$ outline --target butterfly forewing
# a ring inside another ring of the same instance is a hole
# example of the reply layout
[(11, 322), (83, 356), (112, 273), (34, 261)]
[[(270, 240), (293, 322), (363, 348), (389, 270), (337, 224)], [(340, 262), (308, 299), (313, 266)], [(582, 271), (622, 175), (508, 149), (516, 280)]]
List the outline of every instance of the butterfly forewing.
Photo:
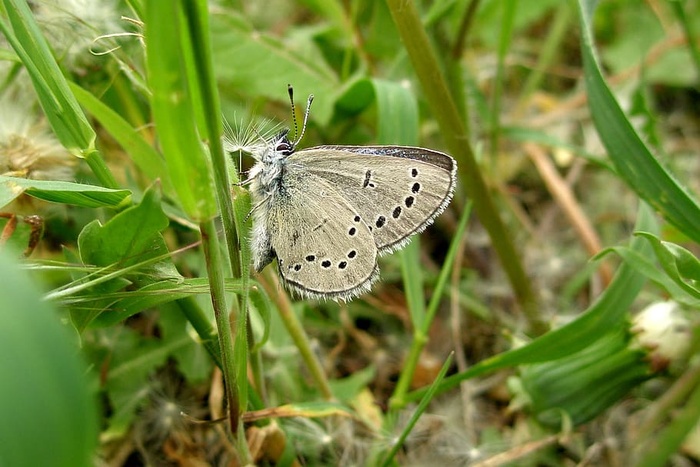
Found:
[(346, 299), (368, 290), (371, 284), (379, 276), (376, 262), (377, 252), (371, 233), (355, 208), (345, 200), (339, 191), (325, 180), (307, 172), (297, 172), (291, 164), (285, 178), (285, 184), (269, 207), (268, 226), (272, 246), (278, 258), (279, 273), (288, 286), (304, 296)]
[(372, 233), (377, 249), (381, 252), (400, 247), (409, 236), (421, 231), (439, 215), (449, 203), (454, 188), (456, 164), (449, 155), (421, 148), (392, 146), (323, 146), (300, 151), (290, 156), (289, 162), (297, 169), (324, 179), (341, 193), (343, 198), (357, 211)]

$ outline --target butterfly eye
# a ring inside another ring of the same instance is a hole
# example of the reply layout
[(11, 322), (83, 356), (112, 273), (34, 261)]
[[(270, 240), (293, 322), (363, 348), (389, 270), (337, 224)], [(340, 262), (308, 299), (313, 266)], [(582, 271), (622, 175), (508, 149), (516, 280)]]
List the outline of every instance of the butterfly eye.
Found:
[(280, 152), (284, 155), (289, 155), (293, 153), (294, 149), (293, 145), (288, 141), (280, 141), (275, 148), (275, 152)]

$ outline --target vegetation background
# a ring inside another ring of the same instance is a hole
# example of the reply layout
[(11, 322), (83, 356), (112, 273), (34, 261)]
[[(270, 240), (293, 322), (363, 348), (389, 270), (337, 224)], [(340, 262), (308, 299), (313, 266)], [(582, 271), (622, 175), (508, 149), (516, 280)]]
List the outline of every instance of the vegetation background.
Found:
[[(697, 465), (700, 459), (700, 377), (698, 337), (700, 211), (696, 197), (700, 172), (700, 4), (697, 0), (521, 1), (516, 0), (366, 1), (232, 1), (3, 0), (0, 9), (0, 245), (0, 414), (0, 464), (15, 465)], [(287, 83), (302, 100), (313, 92), (315, 99), (303, 148), (321, 144), (414, 144), (450, 153), (459, 162), (459, 186), (449, 210), (403, 251), (381, 259), (382, 280), (371, 293), (349, 303), (306, 301), (287, 296), (271, 266), (260, 275), (249, 274), (249, 195), (238, 183), (252, 163), (244, 146), (290, 123)]]

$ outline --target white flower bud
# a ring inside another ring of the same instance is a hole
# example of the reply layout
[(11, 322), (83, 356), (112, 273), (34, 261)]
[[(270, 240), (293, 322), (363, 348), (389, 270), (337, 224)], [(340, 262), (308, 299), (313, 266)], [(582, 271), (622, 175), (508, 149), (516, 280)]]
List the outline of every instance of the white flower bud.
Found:
[(640, 312), (634, 319), (632, 329), (635, 333), (637, 344), (649, 352), (653, 369), (658, 370), (664, 369), (670, 364), (676, 365), (685, 361), (689, 355), (691, 344), (691, 331), (689, 322), (678, 303), (673, 301), (653, 303)]

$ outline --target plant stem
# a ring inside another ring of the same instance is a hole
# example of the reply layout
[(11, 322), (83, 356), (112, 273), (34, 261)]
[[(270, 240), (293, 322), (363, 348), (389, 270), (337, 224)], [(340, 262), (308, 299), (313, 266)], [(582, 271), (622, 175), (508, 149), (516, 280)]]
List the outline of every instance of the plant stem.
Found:
[(222, 274), (223, 269), (223, 262), (217, 239), (216, 227), (213, 220), (200, 222), (200, 228), (210, 285), (212, 303), (219, 332), (219, 341), (223, 365), (223, 369), (231, 430), (236, 435), (239, 419), (239, 405), (235, 362), (233, 358), (233, 342), (230, 330), (231, 324), (225, 298), (224, 282)]
[[(226, 347), (228, 352), (233, 352), (238, 363), (235, 367), (237, 372), (234, 379), (228, 380), (231, 375), (225, 374), (227, 380), (238, 385), (235, 390), (238, 399), (236, 409), (239, 415), (247, 409), (248, 386), (247, 381), (248, 345), (248, 288), (249, 282), (248, 263), (242, 257), (236, 225), (227, 165), (222, 143), (223, 123), (216, 82), (214, 74), (208, 23), (208, 13), (206, 1), (181, 0), (187, 26), (192, 42), (193, 59), (195, 64), (194, 69), (197, 77), (200, 103), (203, 117), (203, 129), (209, 140), (210, 157), (212, 162), (215, 188), (225, 236), (232, 277), (241, 280), (242, 292), (233, 298), (231, 313), (236, 317), (235, 336), (235, 347)], [(220, 334), (231, 334), (231, 328), (218, 326)], [(231, 423), (231, 429), (235, 432), (238, 426)], [(225, 360), (234, 356), (223, 356)]]
[(537, 335), (547, 331), (547, 326), (539, 314), (538, 301), (513, 242), (500, 217), (490, 193), (482, 176), (470, 145), (465, 128), (439, 69), (438, 62), (432, 49), (413, 2), (405, 0), (387, 0), (388, 6), (410, 57), (429, 104), (432, 109), (447, 146), (452, 154), (459, 162), (459, 171), (463, 186), (474, 203), (475, 212), (487, 230), (496, 252), (514, 290), (517, 299), (528, 321), (530, 332)]
[(313, 351), (307, 335), (297, 316), (292, 308), (291, 302), (288, 297), (284, 292), (280, 292), (281, 288), (270, 268), (266, 268), (265, 279), (260, 281), (269, 296), (275, 301), (277, 309), (286, 329), (300, 353), (302, 358), (306, 364), (312, 377), (325, 400), (332, 400), (334, 397), (324, 371), (321, 365)]

